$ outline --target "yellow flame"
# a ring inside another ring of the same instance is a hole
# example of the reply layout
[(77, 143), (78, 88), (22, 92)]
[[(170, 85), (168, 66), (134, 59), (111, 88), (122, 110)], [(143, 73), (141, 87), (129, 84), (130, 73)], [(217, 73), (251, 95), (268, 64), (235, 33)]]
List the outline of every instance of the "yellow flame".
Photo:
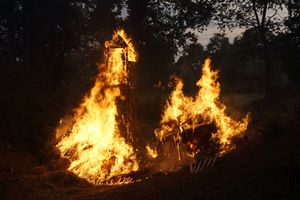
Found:
[[(127, 84), (128, 77), (125, 58), (127, 54), (128, 61), (136, 61), (136, 54), (131, 39), (126, 36), (124, 30), (119, 30), (114, 33), (112, 40), (105, 43), (106, 49), (106, 65), (99, 65), (100, 72), (97, 76), (95, 84), (88, 95), (84, 98), (79, 108), (75, 110), (74, 123), (68, 135), (67, 133), (57, 145), (61, 153), (62, 157), (69, 159), (71, 163), (68, 169), (83, 178), (94, 184), (110, 183), (119, 184), (131, 182), (129, 179), (117, 179), (112, 182), (112, 178), (133, 172), (139, 169), (138, 161), (133, 148), (121, 135), (117, 120), (118, 113), (116, 101), (122, 97), (120, 86), (122, 84)], [(125, 42), (126, 46), (122, 47), (118, 47), (119, 43), (118, 40), (119, 36)]]
[(169, 100), (165, 106), (159, 128), (155, 130), (155, 135), (160, 141), (164, 141), (167, 137), (172, 136), (176, 142), (176, 144), (181, 143), (181, 138), (183, 130), (189, 129), (193, 129), (199, 126), (212, 123), (215, 123), (218, 132), (213, 133), (212, 138), (220, 144), (220, 154), (224, 153), (234, 148), (235, 147), (231, 139), (236, 136), (241, 136), (247, 128), (249, 119), (249, 114), (247, 114), (241, 122), (236, 121), (225, 114), (226, 106), (219, 101), (220, 90), (220, 85), (217, 81), (218, 76), (218, 72), (211, 69), (210, 65), (211, 61), (210, 59), (206, 59), (202, 69), (202, 77), (196, 84), (199, 88), (198, 92), (195, 98), (185, 96), (183, 93), (183, 83), (181, 79), (177, 78), (176, 79), (177, 84), (174, 90), (171, 94)]
[(146, 145), (147, 155), (151, 157), (152, 158), (156, 158), (158, 155), (158, 153), (156, 149), (154, 148), (152, 148), (148, 145)]

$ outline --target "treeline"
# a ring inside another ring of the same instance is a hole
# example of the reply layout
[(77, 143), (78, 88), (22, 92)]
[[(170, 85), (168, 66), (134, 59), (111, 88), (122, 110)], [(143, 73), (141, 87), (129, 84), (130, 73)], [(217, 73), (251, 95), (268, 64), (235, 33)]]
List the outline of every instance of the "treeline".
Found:
[[(191, 44), (185, 51), (185, 55), (179, 59), (178, 66), (195, 64), (199, 61), (195, 58), (195, 54), (209, 56), (213, 58), (214, 65), (222, 71), (221, 81), (226, 90), (233, 92), (260, 92), (265, 93), (268, 97), (271, 93), (276, 92), (276, 88), (283, 86), (289, 82), (292, 84), (299, 80), (299, 59), (297, 58), (300, 54), (299, 42), (300, 34), (300, 5), (299, 1), (292, 0), (284, 1), (270, 1), (266, 0), (260, 1), (245, 1), (241, 2), (236, 0), (233, 1), (226, 0), (217, 2), (214, 7), (217, 10), (213, 17), (214, 23), (218, 24), (220, 29), (225, 29), (244, 28), (245, 30), (242, 36), (235, 38), (233, 44), (229, 44), (229, 39), (223, 34), (215, 34), (211, 39), (206, 49), (200, 44)], [(194, 72), (189, 69), (190, 73), (185, 75), (186, 79), (193, 77)]]
[[(205, 48), (200, 44), (191, 44), (186, 50), (185, 54), (179, 58), (176, 64), (177, 73), (185, 80), (185, 89), (187, 93), (194, 94), (198, 88), (194, 85), (201, 75), (201, 66), (205, 57), (211, 57), (213, 62), (213, 66), (220, 71), (219, 76), (219, 80), (222, 86), (223, 93), (264, 93), (265, 91), (264, 66), (265, 68), (262, 45), (259, 40), (258, 31), (254, 28), (246, 30), (242, 35), (237, 37), (231, 43), (225, 33), (215, 33), (210, 39), (208, 44)], [(268, 40), (271, 68), (272, 66), (270, 85), (273, 92), (288, 85), (294, 84), (298, 84), (299, 80), (299, 70), (300, 62), (299, 58), (300, 52), (299, 43), (296, 42), (297, 37), (295, 37), (290, 33), (273, 34), (269, 33)]]
[[(175, 58), (181, 48), (187, 52), (190, 45), (194, 45), (197, 39), (194, 30), (201, 31), (213, 20), (220, 28), (229, 27), (242, 27), (258, 32), (252, 35), (261, 49), (257, 49), (264, 62), (264, 75), (265, 85), (269, 88), (272, 71), (272, 62), (271, 56), (274, 46), (269, 46), (274, 34), (285, 34), (280, 40), (287, 40), (295, 46), (299, 45), (299, 2), (295, 0), (261, 1), (253, 0), (244, 2), (223, 0), (200, 1), (184, 0), (175, 1), (167, 0), (123, 0), (119, 1), (113, 0), (56, 0), (44, 2), (36, 0), (3, 0), (0, 4), (0, 59), (23, 64), (39, 68), (44, 67), (56, 74), (60, 72), (65, 65), (81, 62), (86, 63), (94, 63), (101, 60), (103, 42), (110, 37), (113, 31), (119, 27), (125, 28), (134, 39), (139, 53), (139, 84), (142, 88), (151, 86), (159, 81), (166, 81), (174, 71)], [(283, 12), (288, 12), (285, 19), (281, 16)]]
[[(174, 58), (179, 47), (185, 45), (189, 41), (195, 39), (195, 35), (185, 30), (191, 28), (202, 28), (208, 24), (214, 11), (213, 6), (210, 2), (199, 1), (179, 1), (131, 0), (115, 1), (117, 0), (89, 0), (85, 1), (77, 0), (56, 0), (47, 2), (35, 0), (5, 0), (1, 2), (0, 26), (1, 48), (0, 57), (3, 59), (39, 68), (43, 66), (59, 73), (60, 68), (68, 64), (80, 61), (83, 63), (94, 63), (101, 60), (103, 43), (110, 37), (115, 29), (121, 27), (125, 28), (134, 39), (139, 53), (139, 65), (141, 82), (147, 85), (151, 85), (156, 81), (166, 77), (165, 71), (168, 71), (174, 63)], [(147, 77), (142, 75), (147, 73)]]

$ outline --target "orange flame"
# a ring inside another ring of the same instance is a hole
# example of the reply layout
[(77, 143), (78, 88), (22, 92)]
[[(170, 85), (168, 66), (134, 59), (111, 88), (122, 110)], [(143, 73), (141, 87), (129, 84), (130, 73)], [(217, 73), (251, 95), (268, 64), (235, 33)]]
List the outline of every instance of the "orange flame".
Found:
[(156, 158), (158, 155), (158, 153), (156, 149), (155, 148), (151, 148), (150, 145), (146, 145), (147, 155), (152, 158)]
[[(95, 84), (88, 95), (83, 99), (83, 101), (75, 113), (74, 122), (69, 133), (64, 136), (57, 146), (61, 153), (62, 157), (69, 159), (71, 163), (68, 169), (83, 178), (94, 184), (120, 184), (132, 181), (127, 178), (113, 180), (112, 178), (120, 176), (135, 171), (139, 169), (138, 161), (133, 148), (121, 135), (117, 120), (118, 113), (116, 100), (123, 99), (120, 87), (121, 84), (127, 84), (128, 75), (124, 58), (127, 54), (128, 61), (136, 62), (137, 57), (130, 38), (128, 38), (123, 30), (119, 30), (114, 33), (112, 40), (105, 43), (106, 50), (106, 61), (107, 65), (100, 65), (99, 68), (100, 71), (96, 78)], [(125, 42), (126, 47), (116, 47), (120, 38)]]
[[(177, 78), (176, 79), (177, 84), (174, 90), (171, 94), (169, 100), (165, 106), (160, 124), (160, 128), (156, 129), (155, 132), (156, 137), (162, 142), (168, 137), (172, 137), (179, 150), (179, 144), (182, 144), (182, 136), (183, 130), (192, 129), (207, 124), (215, 123), (217, 129), (216, 133), (212, 133), (212, 139), (220, 144), (220, 155), (236, 147), (232, 142), (232, 137), (241, 136), (246, 131), (249, 119), (249, 114), (247, 114), (241, 122), (236, 121), (225, 114), (226, 106), (219, 101), (220, 90), (220, 85), (217, 81), (218, 76), (218, 72), (211, 69), (210, 65), (211, 61), (210, 59), (206, 59), (202, 69), (202, 77), (196, 84), (199, 88), (198, 92), (195, 98), (186, 96), (183, 93), (183, 83), (181, 79)], [(180, 160), (180, 152), (178, 152), (179, 158)]]

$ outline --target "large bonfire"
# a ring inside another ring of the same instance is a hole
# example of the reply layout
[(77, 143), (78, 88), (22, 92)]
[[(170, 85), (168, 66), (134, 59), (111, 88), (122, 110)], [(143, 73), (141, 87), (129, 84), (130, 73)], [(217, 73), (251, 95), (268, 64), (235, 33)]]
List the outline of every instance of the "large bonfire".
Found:
[[(123, 120), (127, 117), (121, 114), (122, 110), (121, 102), (128, 97), (128, 93), (124, 92), (124, 88), (132, 88), (129, 79), (129, 63), (136, 62), (137, 57), (131, 39), (126, 36), (124, 30), (117, 30), (114, 34), (112, 40), (105, 43), (105, 64), (99, 65), (99, 71), (93, 88), (85, 97), (79, 107), (76, 109), (70, 124), (63, 125), (58, 128), (56, 133), (59, 141), (56, 146), (60, 150), (61, 156), (71, 162), (67, 169), (94, 184), (122, 184), (132, 182), (131, 178), (126, 175), (139, 170), (139, 161), (133, 147), (129, 141), (132, 141), (132, 132), (129, 127), (129, 120)], [(206, 59), (202, 69), (202, 76), (197, 83), (199, 90), (195, 97), (185, 96), (183, 92), (183, 81), (176, 77), (176, 85), (163, 111), (160, 127), (155, 130), (156, 142), (146, 146), (146, 150), (151, 160), (157, 159), (162, 163), (167, 163), (167, 167), (159, 167), (159, 170), (170, 170), (170, 164), (179, 161), (181, 167), (188, 157), (188, 161), (195, 160), (197, 153), (210, 146), (199, 147), (201, 138), (196, 135), (209, 133), (210, 137), (208, 142), (212, 142), (218, 146), (215, 153), (220, 155), (236, 147), (232, 140), (237, 137), (241, 137), (247, 128), (250, 115), (246, 115), (242, 121), (237, 121), (228, 116), (225, 111), (226, 107), (220, 100), (220, 85), (217, 81), (218, 72), (211, 69), (210, 59)], [(128, 111), (127, 118), (133, 118)], [(189, 137), (196, 139), (194, 140), (185, 139)], [(119, 125), (123, 123), (125, 130)], [(177, 153), (178, 159), (174, 158)]]
[[(185, 96), (183, 92), (183, 83), (180, 78), (176, 78), (176, 85), (168, 100), (163, 111), (162, 117), (159, 128), (155, 130), (155, 137), (162, 143), (168, 142), (171, 140), (173, 145), (177, 150), (179, 160), (187, 154), (189, 153), (188, 157), (193, 157), (200, 149), (195, 142), (191, 141), (184, 143), (185, 134), (192, 132), (191, 136), (196, 135), (199, 130), (199, 127), (204, 127), (210, 125), (215, 127), (215, 131), (213, 128), (204, 128), (203, 134), (209, 131), (211, 135), (208, 142), (213, 142), (218, 146), (216, 154), (220, 155), (235, 148), (235, 144), (232, 142), (234, 138), (243, 136), (243, 134), (247, 128), (249, 119), (249, 115), (246, 115), (242, 121), (237, 121), (228, 116), (225, 111), (226, 107), (219, 99), (220, 93), (220, 85), (217, 81), (218, 76), (218, 72), (211, 69), (211, 59), (206, 59), (202, 68), (202, 76), (196, 84), (199, 89), (197, 95), (194, 97)], [(148, 147), (147, 150), (149, 155), (152, 155), (154, 150)], [(170, 148), (168, 148), (167, 152), (163, 152), (164, 155), (168, 155)], [(191, 152), (185, 151), (187, 149), (193, 150)], [(174, 161), (174, 155), (172, 155), (173, 159)]]
[[(138, 170), (139, 166), (137, 158), (133, 148), (124, 137), (122, 137), (121, 131), (118, 125), (118, 112), (117, 101), (121, 101), (124, 97), (121, 90), (121, 85), (128, 85), (128, 71), (126, 61), (136, 62), (136, 54), (130, 38), (128, 38), (123, 30), (119, 30), (114, 33), (112, 40), (105, 43), (106, 51), (106, 64), (99, 65), (99, 73), (96, 78), (95, 85), (83, 100), (80, 106), (75, 111), (74, 118), (74, 122), (70, 128), (69, 133), (63, 133), (64, 135), (57, 146), (61, 153), (62, 157), (69, 159), (71, 163), (68, 169), (83, 178), (94, 184), (117, 184), (130, 182), (129, 178), (115, 178)], [(120, 39), (124, 43), (123, 47), (119, 47)], [(58, 128), (57, 132), (63, 131)]]

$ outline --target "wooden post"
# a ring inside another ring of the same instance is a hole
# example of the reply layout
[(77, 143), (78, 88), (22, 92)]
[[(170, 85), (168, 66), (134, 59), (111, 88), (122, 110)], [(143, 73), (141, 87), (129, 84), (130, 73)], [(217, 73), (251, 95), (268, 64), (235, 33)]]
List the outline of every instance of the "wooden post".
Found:
[(135, 92), (136, 84), (136, 76), (135, 63), (128, 60), (128, 48), (124, 41), (119, 38), (120, 40), (113, 46), (109, 48), (122, 48), (124, 51), (124, 55), (123, 60), (127, 74), (127, 79), (124, 84), (120, 84), (119, 86), (121, 90), (122, 95), (126, 97), (124, 101), (119, 101), (118, 104), (118, 109), (120, 113), (119, 117), (120, 127), (120, 128), (124, 134), (123, 136), (129, 141), (132, 143), (136, 141), (133, 140), (136, 130), (135, 126), (136, 122), (136, 100), (135, 96), (136, 90)]

